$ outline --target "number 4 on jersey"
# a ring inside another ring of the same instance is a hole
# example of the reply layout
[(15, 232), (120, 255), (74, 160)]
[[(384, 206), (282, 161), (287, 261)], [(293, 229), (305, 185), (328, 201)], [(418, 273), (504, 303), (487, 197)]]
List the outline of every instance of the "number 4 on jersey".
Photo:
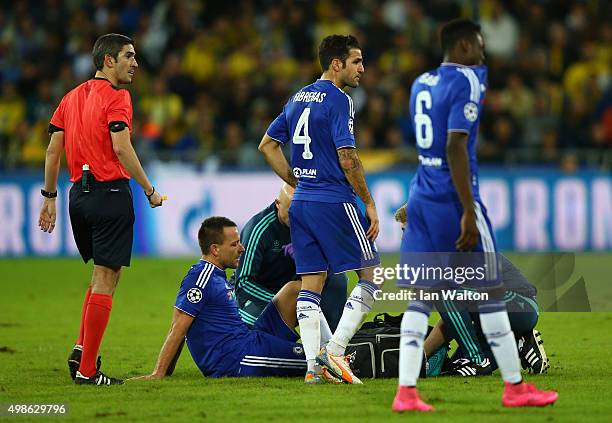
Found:
[(300, 117), (297, 123), (293, 136), (292, 140), (294, 144), (304, 144), (304, 150), (302, 154), (303, 159), (308, 160), (313, 159), (313, 154), (310, 150), (311, 137), (309, 137), (308, 124), (308, 120), (310, 112), (310, 108), (305, 108)]

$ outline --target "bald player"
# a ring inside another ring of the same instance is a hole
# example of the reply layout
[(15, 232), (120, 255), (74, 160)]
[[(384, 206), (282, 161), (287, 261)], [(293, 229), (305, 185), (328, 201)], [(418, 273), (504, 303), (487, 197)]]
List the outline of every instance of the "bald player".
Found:
[[(290, 234), (288, 211), (295, 189), (288, 184), (284, 184), (274, 202), (251, 218), (244, 227), (241, 233), (241, 240), (246, 249), (245, 253), (241, 256), (239, 265), (232, 279), (236, 292), (236, 298), (240, 308), (239, 312), (242, 319), (248, 326), (252, 325), (275, 295), (288, 281), (301, 280), (296, 271)], [(322, 304), (322, 310), (332, 332), (335, 329), (340, 319), (346, 298), (347, 279), (344, 274), (330, 274), (326, 281)]]

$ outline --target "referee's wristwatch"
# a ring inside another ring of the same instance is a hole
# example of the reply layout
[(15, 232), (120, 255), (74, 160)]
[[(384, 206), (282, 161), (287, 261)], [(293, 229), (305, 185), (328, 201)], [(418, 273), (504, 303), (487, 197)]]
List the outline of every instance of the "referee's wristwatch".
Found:
[(53, 192), (46, 191), (43, 189), (41, 189), (41, 195), (44, 197), (52, 199), (57, 197), (57, 191)]

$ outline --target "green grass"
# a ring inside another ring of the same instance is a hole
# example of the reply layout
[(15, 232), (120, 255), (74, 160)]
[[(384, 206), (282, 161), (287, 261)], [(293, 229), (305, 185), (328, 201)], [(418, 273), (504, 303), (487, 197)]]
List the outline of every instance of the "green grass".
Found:
[[(544, 388), (556, 388), (562, 396), (555, 406), (542, 409), (504, 409), (500, 406), (501, 384), (498, 376), (473, 379), (441, 378), (420, 380), (420, 388), (425, 398), (436, 406), (438, 412), (432, 415), (400, 416), (390, 413), (390, 407), (397, 380), (366, 380), (364, 386), (304, 386), (299, 379), (204, 379), (185, 350), (174, 376), (162, 381), (128, 383), (122, 386), (97, 388), (75, 386), (70, 381), (65, 362), (77, 332), (82, 298), (90, 276), (90, 267), (75, 259), (19, 259), (0, 261), (0, 399), (0, 403), (67, 403), (69, 408), (67, 419), (78, 421), (161, 421), (192, 421), (199, 418), (208, 421), (300, 421), (324, 419), (328, 421), (370, 421), (535, 422), (611, 421), (612, 417), (611, 386), (612, 362), (608, 359), (612, 346), (612, 313), (543, 313), (539, 324), (553, 365), (548, 375), (528, 378)], [(135, 259), (132, 268), (125, 270), (118, 288), (110, 322), (101, 350), (105, 370), (112, 376), (127, 377), (150, 373), (160, 346), (167, 332), (177, 288), (192, 259)], [(594, 262), (603, 265), (612, 261), (611, 255), (600, 255)], [(591, 269), (593, 279), (609, 280), (609, 273), (598, 273)], [(22, 417), (14, 421), (28, 420)]]

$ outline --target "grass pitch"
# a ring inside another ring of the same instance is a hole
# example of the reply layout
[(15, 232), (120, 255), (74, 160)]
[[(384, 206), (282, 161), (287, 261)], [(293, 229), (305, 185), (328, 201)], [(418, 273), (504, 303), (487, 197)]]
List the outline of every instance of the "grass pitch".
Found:
[[(78, 331), (80, 308), (92, 268), (75, 259), (55, 259), (0, 259), (0, 403), (64, 403), (68, 405), (68, 415), (56, 419), (79, 421), (293, 421), (364, 421), (543, 422), (612, 422), (611, 384), (612, 364), (608, 354), (612, 349), (612, 312), (574, 313), (543, 313), (539, 323), (552, 366), (547, 375), (526, 377), (543, 388), (554, 388), (560, 392), (560, 399), (554, 406), (541, 409), (505, 409), (501, 407), (501, 382), (498, 375), (476, 379), (436, 378), (421, 380), (419, 385), (424, 397), (436, 407), (437, 412), (430, 415), (396, 415), (389, 412), (397, 380), (366, 380), (364, 386), (304, 386), (300, 379), (204, 379), (185, 349), (173, 377), (161, 381), (128, 383), (115, 387), (79, 387), (72, 384), (67, 371), (66, 360)], [(168, 329), (177, 288), (192, 259), (135, 259), (131, 268), (125, 270), (118, 288), (109, 325), (101, 349), (104, 370), (113, 376), (128, 377), (150, 373)], [(598, 255), (592, 258), (591, 277), (608, 283), (610, 273), (592, 271), (612, 261), (612, 255)], [(15, 421), (40, 420), (41, 415), (6, 418)]]

